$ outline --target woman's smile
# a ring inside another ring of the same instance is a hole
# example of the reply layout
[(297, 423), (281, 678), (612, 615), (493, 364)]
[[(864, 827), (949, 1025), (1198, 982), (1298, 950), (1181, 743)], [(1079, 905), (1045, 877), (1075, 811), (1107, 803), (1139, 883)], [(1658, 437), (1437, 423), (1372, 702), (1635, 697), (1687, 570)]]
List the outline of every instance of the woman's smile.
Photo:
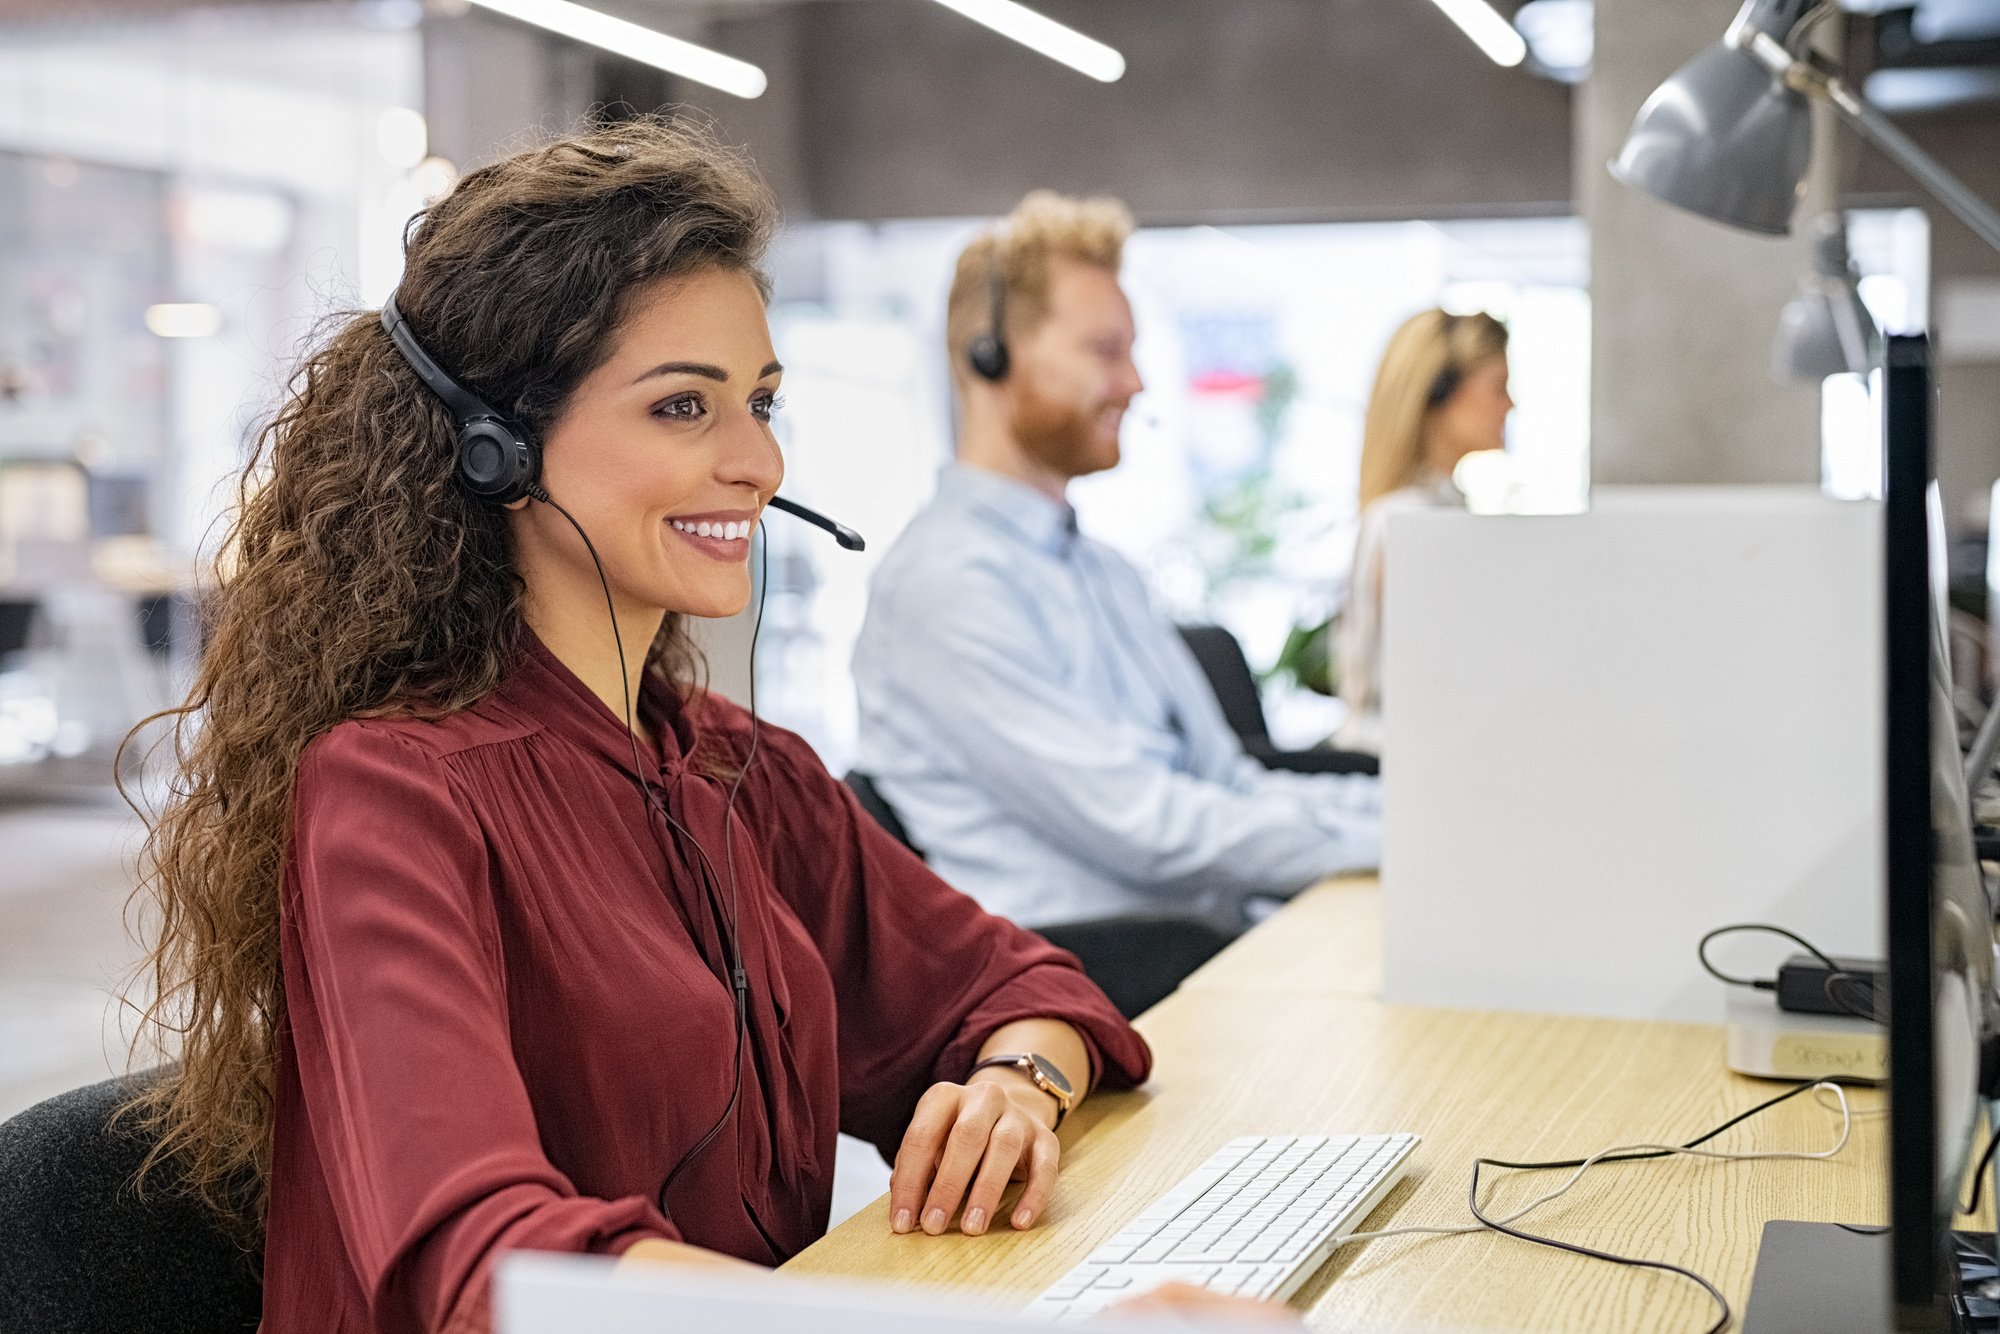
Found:
[(757, 526), (759, 516), (756, 511), (735, 510), (670, 516), (665, 523), (682, 540), (705, 555), (721, 561), (739, 562), (747, 559), (750, 548), (750, 536)]

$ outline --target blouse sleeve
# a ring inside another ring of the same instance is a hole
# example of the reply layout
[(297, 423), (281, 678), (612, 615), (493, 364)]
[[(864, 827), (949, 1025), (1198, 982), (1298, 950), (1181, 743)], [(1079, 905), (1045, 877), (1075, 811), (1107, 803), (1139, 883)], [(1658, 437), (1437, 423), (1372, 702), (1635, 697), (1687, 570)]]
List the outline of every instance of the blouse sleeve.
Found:
[(543, 1154), (529, 1098), (511, 1052), (501, 954), (483, 835), (437, 759), (416, 742), (380, 727), (347, 723), (309, 746), (299, 770), (282, 918), (285, 1000), (305, 1110), (349, 1263), (384, 1325), (428, 1330), (485, 1328), (492, 1260), (504, 1249), (619, 1252), (641, 1237), (679, 1238), (651, 1200), (584, 1198)]
[(789, 832), (772, 843), (774, 881), (816, 941), (838, 997), (842, 1128), (893, 1156), (922, 1093), (934, 1082), (965, 1080), (984, 1041), (997, 1029), (1022, 1018), (1055, 1018), (1071, 1024), (1083, 1037), (1098, 1087), (1132, 1087), (1147, 1078), (1152, 1058), (1146, 1044), (1084, 973), (1074, 956), (982, 908), (950, 886), (873, 821), (797, 735), (764, 726), (755, 777), (776, 826)]

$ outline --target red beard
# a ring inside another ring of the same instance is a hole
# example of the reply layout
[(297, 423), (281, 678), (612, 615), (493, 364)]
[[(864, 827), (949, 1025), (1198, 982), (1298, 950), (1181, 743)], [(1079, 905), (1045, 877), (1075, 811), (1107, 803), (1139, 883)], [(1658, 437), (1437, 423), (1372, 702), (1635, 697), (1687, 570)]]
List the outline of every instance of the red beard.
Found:
[(1079, 477), (1114, 467), (1120, 459), (1116, 440), (1107, 444), (1099, 438), (1097, 422), (1104, 405), (1085, 410), (1038, 394), (1021, 378), (1012, 383), (1014, 434), (1022, 449), (1036, 463), (1065, 478)]

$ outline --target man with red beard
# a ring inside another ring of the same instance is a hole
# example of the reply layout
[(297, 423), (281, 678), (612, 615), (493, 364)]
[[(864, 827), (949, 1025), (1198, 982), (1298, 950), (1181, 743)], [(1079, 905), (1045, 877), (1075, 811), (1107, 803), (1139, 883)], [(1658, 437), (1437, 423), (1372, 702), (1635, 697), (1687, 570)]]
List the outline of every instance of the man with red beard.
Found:
[[(1081, 535), (1065, 495), (1068, 482), (1119, 463), (1121, 418), (1143, 386), (1133, 359), (1135, 324), (1117, 275), (1132, 220), (1121, 204), (1037, 192), (961, 254), (950, 292), (946, 334), (960, 424), (955, 461), (942, 472), (937, 495), (891, 548), (877, 572), (854, 660), (860, 711), (860, 762), (936, 871), (988, 908), (1070, 946), (1128, 1015), (1162, 997), (1205, 952), (1187, 947), (1189, 927), (1213, 949), (1241, 929), (1247, 899), (1288, 895), (1329, 874), (1375, 866), (1380, 850), (1379, 790), (1374, 778), (1270, 772), (1245, 755), (1191, 653), (1151, 607), (1139, 572), (1108, 548)], [(1175, 945), (1149, 948), (1135, 919), (1167, 916), (1183, 926)]]

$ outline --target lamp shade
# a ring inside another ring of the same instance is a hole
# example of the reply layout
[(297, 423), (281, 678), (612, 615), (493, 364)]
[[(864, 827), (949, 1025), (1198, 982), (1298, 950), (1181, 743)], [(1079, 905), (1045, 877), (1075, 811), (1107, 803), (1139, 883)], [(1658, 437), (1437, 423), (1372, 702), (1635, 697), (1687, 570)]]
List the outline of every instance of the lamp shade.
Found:
[(1802, 277), (1797, 291), (1781, 312), (1773, 353), (1772, 370), (1775, 378), (1816, 383), (1832, 375), (1845, 373), (1866, 375), (1880, 358), (1880, 332), (1858, 292), (1857, 276), (1848, 252), (1845, 229), (1838, 215), (1823, 215), (1814, 222), (1814, 271)]
[(1749, 52), (1719, 42), (1695, 57), (1660, 85), (1640, 110), (1620, 154), (1610, 167), (1613, 177), (1668, 203), (1729, 225), (1771, 235), (1787, 234), (1802, 190), (1811, 150), (1811, 116), (1806, 96), (1784, 85)]
[(1832, 375), (1846, 373), (1867, 375), (1875, 358), (1880, 336), (1871, 316), (1851, 285), (1843, 281), (1823, 279), (1815, 275), (1802, 280), (1800, 289), (1782, 310), (1773, 351), (1773, 375), (1779, 379), (1816, 383)]

